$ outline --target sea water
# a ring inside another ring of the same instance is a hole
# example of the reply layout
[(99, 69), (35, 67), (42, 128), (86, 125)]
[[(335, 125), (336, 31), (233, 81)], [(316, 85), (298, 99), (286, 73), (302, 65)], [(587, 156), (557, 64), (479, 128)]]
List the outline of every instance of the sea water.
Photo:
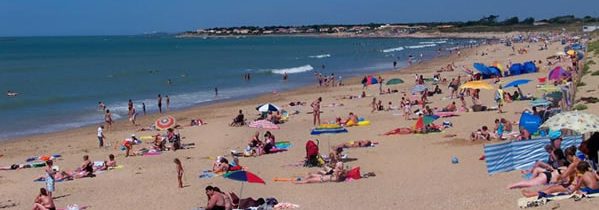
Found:
[[(346, 77), (393, 69), (393, 61), (398, 61), (398, 67), (406, 66), (409, 54), (416, 59), (429, 59), (439, 55), (437, 51), (472, 44), (472, 40), (458, 39), (327, 38), (309, 37), (240, 37), (218, 38), (177, 38), (173, 36), (139, 36), (30, 37), (0, 37), (0, 91), (11, 91), (20, 93), (17, 97), (0, 96), (0, 115), (5, 120), (0, 127), (0, 139), (58, 131), (103, 122), (103, 113), (97, 110), (98, 101), (103, 101), (111, 111), (116, 120), (127, 116), (127, 100), (132, 99), (138, 113), (142, 112), (142, 101), (149, 112), (157, 112), (156, 98), (158, 94), (170, 97), (171, 109), (179, 109), (214, 101), (240, 98), (275, 91), (281, 91), (316, 83), (314, 72)], [(282, 77), (286, 72), (290, 79), (283, 82)], [(245, 73), (250, 73), (251, 80), (244, 80)], [(214, 93), (214, 88), (218, 88), (218, 98)], [(166, 103), (163, 97), (163, 110)]]

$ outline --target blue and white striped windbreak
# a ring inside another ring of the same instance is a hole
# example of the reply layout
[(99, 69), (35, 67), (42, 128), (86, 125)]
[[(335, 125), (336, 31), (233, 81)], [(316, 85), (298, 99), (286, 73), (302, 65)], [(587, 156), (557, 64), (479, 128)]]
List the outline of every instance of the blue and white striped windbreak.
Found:
[[(507, 142), (503, 143), (485, 145), (484, 148), (485, 158), (487, 166), (487, 170), (490, 175), (501, 172), (506, 172), (514, 170), (518, 170), (529, 169), (537, 160), (546, 161), (548, 158), (548, 153), (544, 151), (544, 146), (550, 143), (550, 139), (546, 137), (547, 138), (541, 138), (529, 140)], [(570, 146), (574, 145), (578, 147), (582, 141), (582, 136), (578, 135), (579, 136), (571, 136), (563, 137), (561, 148), (564, 149)]]

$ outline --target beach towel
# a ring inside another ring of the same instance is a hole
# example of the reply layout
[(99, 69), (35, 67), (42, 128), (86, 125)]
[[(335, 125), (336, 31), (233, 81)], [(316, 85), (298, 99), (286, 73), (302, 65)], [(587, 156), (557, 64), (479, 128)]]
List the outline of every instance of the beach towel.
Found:
[[(484, 147), (484, 154), (487, 166), (487, 170), (490, 175), (501, 172), (506, 172), (514, 170), (518, 170), (529, 169), (537, 161), (544, 161), (548, 159), (548, 153), (544, 151), (544, 146), (550, 143), (550, 139), (547, 137), (541, 138), (529, 140), (515, 141), (493, 144), (486, 144)], [(567, 136), (563, 138), (562, 145), (562, 150), (570, 146), (578, 146), (582, 141), (582, 136), (578, 135), (579, 136)]]
[(225, 173), (215, 173), (210, 170), (205, 170), (201, 172), (199, 176), (200, 179), (208, 179), (219, 176), (223, 175)]
[(458, 116), (457, 112), (444, 111), (446, 112), (435, 112), (434, 115), (444, 118)]

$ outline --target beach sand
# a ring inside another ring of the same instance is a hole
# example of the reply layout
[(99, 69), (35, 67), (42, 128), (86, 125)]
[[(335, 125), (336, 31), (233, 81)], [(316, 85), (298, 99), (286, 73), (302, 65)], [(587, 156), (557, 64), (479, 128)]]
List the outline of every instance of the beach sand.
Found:
[[(247, 127), (228, 127), (240, 108), (251, 119), (256, 117), (256, 105), (268, 102), (283, 105), (293, 101), (305, 101), (308, 106), (282, 107), (291, 112), (298, 110), (300, 114), (290, 116), (289, 122), (281, 125), (281, 129), (272, 131), (278, 141), (290, 141), (294, 145), (289, 151), (252, 158), (240, 158), (241, 164), (265, 180), (267, 184), (244, 184), (243, 197), (275, 197), (278, 201), (298, 204), (303, 209), (517, 209), (516, 200), (521, 197), (519, 190), (506, 190), (507, 185), (522, 179), (519, 171), (488, 176), (484, 161), (478, 160), (483, 154), (483, 142), (469, 142), (469, 133), (483, 125), (492, 127), (494, 119), (503, 117), (511, 121), (517, 121), (522, 110), (528, 106), (528, 101), (513, 102), (504, 106), (507, 113), (487, 112), (462, 112), (459, 117), (442, 119), (437, 122), (451, 121), (454, 127), (441, 133), (418, 135), (380, 136), (384, 132), (400, 127), (411, 127), (416, 121), (407, 121), (392, 112), (370, 112), (371, 97), (350, 100), (338, 98), (345, 95), (360, 95), (362, 88), (357, 77), (345, 82), (347, 86), (331, 88), (308, 87), (276, 94), (269, 94), (242, 101), (233, 101), (198, 107), (171, 113), (181, 125), (187, 125), (192, 118), (200, 118), (209, 124), (198, 127), (190, 127), (180, 130), (184, 143), (195, 143), (195, 148), (173, 152), (165, 152), (158, 156), (124, 158), (124, 153), (111, 148), (97, 149), (96, 127), (92, 126), (55, 133), (21, 138), (1, 143), (0, 166), (22, 162), (28, 157), (43, 154), (63, 154), (55, 163), (63, 169), (73, 169), (81, 163), (81, 157), (86, 154), (93, 160), (105, 160), (110, 153), (117, 154), (117, 160), (124, 168), (105, 172), (93, 178), (85, 178), (56, 184), (55, 202), (59, 208), (70, 204), (89, 205), (94, 209), (190, 209), (206, 205), (204, 189), (207, 185), (214, 185), (225, 191), (239, 193), (242, 183), (218, 177), (199, 180), (200, 171), (211, 168), (215, 156), (226, 155), (232, 150), (241, 151), (256, 129)], [(372, 140), (380, 143), (375, 147), (346, 150), (350, 157), (358, 159), (345, 164), (360, 167), (362, 172), (374, 172), (377, 176), (350, 182), (301, 185), (284, 182), (272, 182), (274, 177), (298, 177), (317, 169), (285, 166), (303, 161), (305, 140), (319, 138), (321, 154), (327, 154), (327, 146), (354, 140)], [(414, 84), (414, 72), (424, 73), (425, 77), (431, 77), (433, 72), (454, 61), (459, 68), (454, 72), (444, 72), (443, 77), (450, 79), (459, 75), (465, 76), (461, 66), (471, 67), (473, 62), (490, 64), (497, 60), (506, 65), (510, 59), (513, 63), (531, 60), (543, 60), (563, 48), (559, 43), (552, 43), (549, 50), (536, 51), (541, 44), (532, 44), (527, 55), (513, 55), (511, 48), (497, 44), (462, 50), (462, 56), (453, 55), (439, 58), (403, 69), (381, 74), (385, 79), (400, 78), (407, 82), (392, 88), (408, 92)], [(17, 204), (6, 209), (28, 209), (43, 183), (31, 181), (38, 176), (43, 175), (43, 168), (0, 171), (0, 205)], [(352, 112), (373, 122), (370, 126), (349, 128), (349, 133), (330, 136), (310, 136), (312, 121), (310, 103), (318, 97), (323, 97), (322, 120), (327, 122)], [(152, 135), (157, 132), (138, 132), (129, 122), (120, 121), (106, 135), (113, 146), (134, 132), (137, 136)], [(566, 209), (595, 209), (599, 202), (596, 198), (577, 202), (570, 200), (550, 203), (540, 209), (547, 209), (558, 205)], [(523, 78), (534, 80), (533, 84), (522, 86), (524, 93), (535, 93), (536, 78), (546, 75), (548, 67), (544, 65), (539, 73), (510, 77), (507, 81)], [(385, 107), (390, 100), (397, 106), (402, 94), (379, 95), (377, 85), (368, 88), (367, 94), (382, 100)], [(432, 97), (430, 106), (443, 108), (454, 100), (445, 99), (448, 95), (447, 85), (442, 85), (443, 94)], [(181, 159), (185, 172), (183, 189), (177, 188), (174, 158)], [(581, 87), (579, 97), (597, 95), (586, 90), (596, 89), (597, 78), (589, 75), (585, 77), (587, 86)], [(481, 90), (481, 103), (494, 107), (493, 90)], [(149, 125), (158, 115), (139, 116), (139, 124)], [(589, 113), (599, 114), (598, 105), (589, 105)], [(343, 107), (327, 107), (333, 103), (344, 103)], [(459, 164), (451, 164), (452, 155), (459, 159)], [(487, 56), (480, 56), (481, 51), (489, 52)], [(448, 134), (458, 135), (451, 138), (443, 138)], [(515, 44), (517, 48), (530, 44)], [(135, 145), (135, 149), (150, 145)]]

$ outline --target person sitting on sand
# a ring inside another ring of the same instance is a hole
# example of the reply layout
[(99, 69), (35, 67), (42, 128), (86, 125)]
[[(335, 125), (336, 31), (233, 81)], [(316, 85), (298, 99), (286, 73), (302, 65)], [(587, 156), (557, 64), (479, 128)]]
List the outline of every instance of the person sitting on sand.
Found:
[(239, 110), (239, 111), (238, 115), (234, 118), (232, 123), (229, 125), (232, 126), (237, 127), (245, 125), (245, 121), (244, 114), (243, 115), (242, 110)]
[(213, 166), (212, 172), (215, 173), (225, 173), (229, 171), (229, 163), (227, 159), (223, 157), (218, 157)]
[(275, 136), (269, 131), (267, 131), (264, 135), (264, 143), (263, 150), (265, 154), (271, 153), (271, 149), (275, 148)]
[(166, 139), (162, 137), (160, 133), (159, 133), (155, 135), (154, 144), (154, 149), (159, 150), (157, 151), (162, 151), (166, 150)]
[(113, 154), (109, 154), (109, 159), (108, 161), (104, 161), (104, 165), (97, 170), (107, 170), (111, 168), (117, 167), (117, 163), (115, 159), (115, 156)]
[(503, 138), (503, 134), (505, 129), (504, 128), (504, 124), (498, 119), (496, 119), (495, 122), (494, 133), (496, 138), (501, 140)]
[(444, 108), (443, 107), (442, 111), (447, 112), (453, 112), (457, 111), (457, 107), (455, 101), (453, 102)]
[(491, 139), (491, 134), (490, 134), (487, 126), (482, 126), (482, 128), (477, 130), (476, 132), (471, 133), (471, 139), (472, 141), (479, 140), (485, 140), (490, 141)]
[(56, 207), (53, 200), (52, 196), (48, 194), (47, 190), (44, 188), (40, 188), (40, 194), (36, 197), (34, 201), (33, 210), (56, 210)]
[(513, 130), (513, 128), (512, 123), (504, 118), (499, 119), (504, 126), (504, 131), (508, 133), (512, 132)]
[(95, 177), (94, 172), (93, 163), (89, 160), (89, 156), (88, 155), (84, 155), (83, 158), (83, 162), (79, 169), (79, 172), (81, 172), (81, 177)]
[(354, 126), (358, 124), (359, 120), (358, 121), (358, 116), (356, 115), (352, 112), (350, 112), (348, 117), (343, 124), (346, 126)]
[(531, 139), (531, 135), (529, 131), (525, 128), (524, 127), (520, 127), (519, 131), (519, 135), (517, 139), (520, 140), (529, 140)]
[(205, 209), (208, 210), (227, 210), (226, 206), (225, 208), (226, 203), (223, 194), (219, 193), (215, 191), (214, 187), (208, 185), (205, 189), (207, 197), (208, 197), (208, 202)]
[(259, 138), (261, 132), (257, 131), (256, 130), (255, 134), (250, 140), (248, 144), (248, 148), (247, 151), (250, 152), (250, 155), (259, 155), (262, 153), (263, 143)]

